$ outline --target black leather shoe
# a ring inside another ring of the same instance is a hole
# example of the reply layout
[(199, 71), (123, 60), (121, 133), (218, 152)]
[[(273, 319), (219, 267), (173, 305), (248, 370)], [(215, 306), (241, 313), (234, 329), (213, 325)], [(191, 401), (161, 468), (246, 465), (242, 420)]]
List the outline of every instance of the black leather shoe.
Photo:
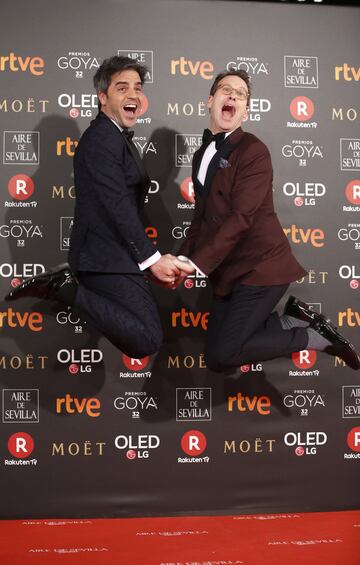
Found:
[(330, 346), (326, 347), (324, 351), (329, 354), (340, 358), (350, 367), (355, 370), (360, 370), (360, 359), (353, 345), (340, 334), (334, 324), (323, 316), (317, 313), (317, 318), (310, 325), (311, 328), (332, 343)]
[(56, 298), (56, 293), (61, 287), (70, 282), (76, 282), (67, 263), (65, 263), (55, 267), (52, 269), (26, 280), (7, 294), (5, 298), (6, 301), (16, 300), (23, 297), (36, 297), (42, 299), (52, 299)]
[(326, 353), (339, 357), (350, 367), (355, 370), (360, 370), (360, 360), (353, 345), (340, 334), (335, 326), (328, 317), (311, 310), (307, 304), (301, 301), (294, 296), (290, 296), (285, 306), (284, 314), (309, 322), (309, 326), (329, 341), (331, 342), (331, 346), (328, 346), (325, 350)]
[(284, 310), (284, 314), (310, 323), (317, 319), (319, 317), (324, 317), (310, 309), (308, 305), (297, 298), (293, 296), (290, 296), (285, 306)]

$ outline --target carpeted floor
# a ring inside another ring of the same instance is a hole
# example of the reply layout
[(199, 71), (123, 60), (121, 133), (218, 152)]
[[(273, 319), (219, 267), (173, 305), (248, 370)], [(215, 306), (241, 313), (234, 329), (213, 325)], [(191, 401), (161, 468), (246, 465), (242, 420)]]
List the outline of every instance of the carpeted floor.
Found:
[(216, 516), (113, 519), (90, 519), (4, 520), (0, 522), (0, 565), (25, 565), (29, 564), (52, 565), (59, 563), (93, 565), (295, 565), (360, 565), (360, 511), (322, 513)]

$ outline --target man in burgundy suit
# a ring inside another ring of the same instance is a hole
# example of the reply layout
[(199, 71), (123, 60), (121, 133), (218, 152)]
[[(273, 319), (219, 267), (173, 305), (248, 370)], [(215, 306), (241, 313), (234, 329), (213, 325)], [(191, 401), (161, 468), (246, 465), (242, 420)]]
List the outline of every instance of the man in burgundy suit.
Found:
[(274, 210), (272, 184), (273, 173), (270, 154), (265, 144), (254, 135), (243, 131), (240, 126), (247, 118), (250, 95), (250, 81), (246, 71), (222, 72), (217, 76), (211, 89), (208, 104), (210, 116), (210, 130), (205, 130), (203, 144), (194, 156), (192, 173), (196, 199), (195, 211), (191, 227), (179, 253), (189, 260), (186, 266), (195, 267), (208, 276), (213, 286), (214, 300), (210, 315), (205, 347), (205, 357), (208, 368), (221, 371), (227, 368), (289, 355), (293, 352), (308, 349), (317, 349), (340, 357), (353, 369), (360, 369), (360, 360), (354, 348), (327, 318), (310, 310), (306, 304), (293, 297), (289, 298), (284, 314), (280, 316), (273, 310), (286, 291), (290, 283), (304, 276), (306, 272), (296, 260)]

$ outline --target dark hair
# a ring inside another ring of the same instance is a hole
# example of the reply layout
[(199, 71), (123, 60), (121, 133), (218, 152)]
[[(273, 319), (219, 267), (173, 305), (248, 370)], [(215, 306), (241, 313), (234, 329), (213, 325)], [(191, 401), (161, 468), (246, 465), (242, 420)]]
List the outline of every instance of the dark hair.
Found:
[(218, 87), (219, 82), (224, 78), (228, 76), (237, 76), (243, 80), (246, 83), (248, 91), (248, 98), (247, 102), (249, 102), (252, 90), (250, 78), (247, 72), (243, 68), (238, 70), (224, 71), (218, 74), (215, 79), (211, 87), (210, 94), (212, 96), (214, 95)]
[[(93, 82), (96, 92), (103, 92), (106, 94), (114, 74), (127, 70), (133, 70), (139, 73), (141, 84), (144, 84), (146, 74), (148, 70), (145, 66), (141, 65), (131, 58), (122, 56), (113, 56), (104, 60), (96, 72), (93, 78)], [(101, 107), (100, 100), (98, 104), (100, 111)]]

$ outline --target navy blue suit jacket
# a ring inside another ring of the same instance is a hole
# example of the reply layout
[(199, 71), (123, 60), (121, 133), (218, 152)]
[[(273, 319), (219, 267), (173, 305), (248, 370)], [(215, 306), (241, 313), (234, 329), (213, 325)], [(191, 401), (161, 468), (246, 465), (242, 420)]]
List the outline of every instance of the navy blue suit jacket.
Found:
[(142, 166), (140, 159), (134, 159), (135, 148), (131, 146), (119, 129), (104, 113), (100, 112), (83, 134), (76, 149), (74, 160), (74, 171), (76, 198), (74, 221), (70, 243), (69, 262), (73, 272), (84, 271), (122, 273), (140, 273), (138, 265), (153, 254), (156, 250), (146, 235), (139, 213), (150, 182)]

